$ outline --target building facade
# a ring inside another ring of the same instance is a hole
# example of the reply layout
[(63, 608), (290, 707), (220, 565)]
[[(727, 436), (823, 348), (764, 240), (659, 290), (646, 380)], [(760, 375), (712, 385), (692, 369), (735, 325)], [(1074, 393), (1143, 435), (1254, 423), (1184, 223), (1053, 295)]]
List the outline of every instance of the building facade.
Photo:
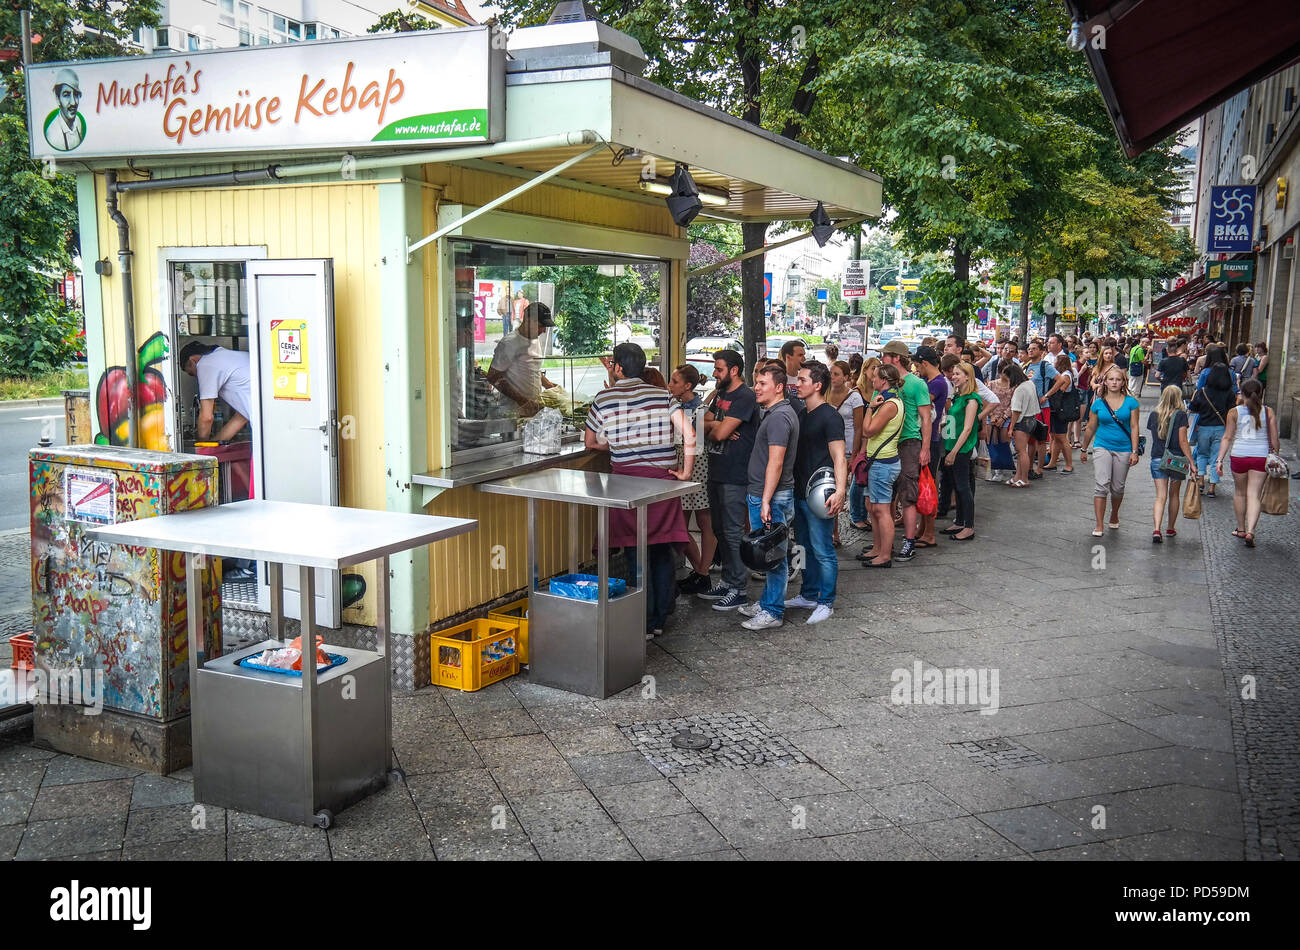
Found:
[(161, 25), (155, 30), (137, 29), (133, 37), (135, 45), (146, 52), (189, 51), (334, 39), (365, 34), (381, 15), (395, 9), (420, 15), (448, 28), (476, 24), (459, 0), (160, 0)]
[[(1228, 342), (1265, 343), (1270, 356), (1265, 394), (1266, 403), (1277, 411), (1282, 435), (1295, 436), (1300, 415), (1300, 370), (1293, 365), (1292, 355), (1300, 351), (1300, 271), (1295, 265), (1295, 248), (1300, 230), (1300, 206), (1288, 195), (1300, 175), (1300, 64), (1295, 64), (1241, 92), (1209, 112), (1201, 119), (1201, 167), (1195, 237), (1198, 248), (1205, 249), (1209, 216), (1209, 189), (1214, 185), (1253, 184), (1257, 186), (1253, 253), (1235, 256), (1253, 262), (1253, 281), (1226, 284), (1215, 300)], [(1196, 274), (1205, 273), (1208, 266), (1229, 255), (1201, 255)]]

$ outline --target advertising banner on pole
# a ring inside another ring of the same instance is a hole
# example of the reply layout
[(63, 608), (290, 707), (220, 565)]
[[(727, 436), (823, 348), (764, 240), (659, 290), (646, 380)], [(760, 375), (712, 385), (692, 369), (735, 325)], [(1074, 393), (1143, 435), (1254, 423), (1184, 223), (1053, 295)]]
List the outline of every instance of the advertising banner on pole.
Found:
[(870, 272), (870, 260), (849, 260), (846, 264), (845, 272), (841, 284), (841, 299), (846, 300), (866, 298)]

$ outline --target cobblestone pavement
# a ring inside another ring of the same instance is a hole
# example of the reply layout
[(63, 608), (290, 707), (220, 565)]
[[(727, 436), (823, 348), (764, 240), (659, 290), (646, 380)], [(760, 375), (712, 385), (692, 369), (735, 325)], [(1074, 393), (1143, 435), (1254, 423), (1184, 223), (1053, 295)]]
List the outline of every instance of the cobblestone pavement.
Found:
[[(1269, 521), (1254, 552), (1236, 552), (1226, 534), (1227, 496), (1160, 546), (1149, 543), (1153, 491), (1145, 460), (1131, 475), (1120, 530), (1091, 540), (1091, 466), (1070, 477), (1050, 474), (1023, 491), (981, 482), (977, 490), (977, 541), (943, 544), (887, 571), (864, 571), (852, 558), (859, 548), (846, 533), (835, 616), (821, 625), (806, 626), (807, 611), (790, 610), (785, 627), (752, 633), (699, 600), (680, 599), (666, 635), (647, 645), (647, 683), (600, 702), (536, 685), (523, 673), (473, 694), (431, 688), (394, 696), (394, 750), (408, 778), (342, 813), (327, 833), (210, 807), (196, 813), (187, 772), (163, 778), (34, 748), (29, 718), (0, 723), (0, 857), (205, 859), (896, 859), (1082, 860), (1231, 859), (1293, 851), (1297, 810), (1295, 744), (1295, 543), (1277, 541), (1296, 521)], [(686, 772), (674, 758), (665, 775), (633, 742), (685, 724), (724, 745), (760, 735), (788, 755)], [(997, 674), (997, 712), (973, 688), (962, 695), (894, 685), (920, 663), (924, 685), (932, 668)], [(1258, 700), (1241, 702), (1237, 682), (1246, 671), (1258, 676)]]
[[(1295, 582), (1300, 573), (1300, 501), (1300, 481), (1292, 481), (1291, 509), (1286, 517), (1262, 516), (1254, 550), (1230, 535), (1236, 524), (1231, 504), (1231, 476), (1226, 477), (1224, 497), (1205, 507), (1204, 560), (1212, 592), (1211, 609), (1225, 673), (1232, 716), (1233, 742), (1239, 769), (1247, 858), (1292, 860), (1300, 856), (1300, 687), (1300, 591)], [(1246, 698), (1250, 681), (1243, 678), (1253, 677), (1254, 697)]]

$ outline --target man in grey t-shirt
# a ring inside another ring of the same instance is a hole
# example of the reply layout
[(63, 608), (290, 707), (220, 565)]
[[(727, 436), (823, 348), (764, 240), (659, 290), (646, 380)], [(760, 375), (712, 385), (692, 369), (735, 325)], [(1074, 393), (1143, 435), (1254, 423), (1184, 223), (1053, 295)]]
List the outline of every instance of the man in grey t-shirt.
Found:
[[(792, 524), (794, 504), (793, 489), (793, 471), (799, 436), (799, 419), (794, 409), (786, 399), (787, 372), (780, 364), (772, 363), (755, 370), (754, 393), (764, 414), (758, 428), (747, 471), (747, 500), (751, 531), (771, 523)], [(742, 625), (747, 629), (758, 630), (782, 626), (788, 576), (786, 563), (767, 573), (765, 589), (759, 602), (739, 609), (750, 618)]]

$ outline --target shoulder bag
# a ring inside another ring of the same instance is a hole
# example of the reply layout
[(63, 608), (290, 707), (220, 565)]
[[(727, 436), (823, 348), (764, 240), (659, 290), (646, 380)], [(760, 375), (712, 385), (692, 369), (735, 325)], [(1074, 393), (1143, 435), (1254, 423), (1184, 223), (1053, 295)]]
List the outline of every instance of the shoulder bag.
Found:
[[(1209, 398), (1204, 392), (1203, 387), (1196, 388), (1196, 393), (1192, 398), (1191, 403), (1196, 403), (1198, 398), (1211, 408), (1211, 409), (1218, 418), (1220, 424), (1226, 426), (1226, 420)], [(1191, 407), (1189, 404), (1189, 411)]]
[(885, 440), (870, 457), (863, 456), (856, 462), (853, 473), (856, 484), (861, 487), (867, 486), (869, 479), (869, 472), (871, 465), (885, 448), (892, 442), (896, 440), (902, 429), (901, 421), (895, 433)]
[(1170, 475), (1175, 475), (1186, 478), (1193, 472), (1191, 459), (1181, 454), (1172, 451), (1174, 445), (1177, 438), (1177, 432), (1173, 425), (1176, 420), (1176, 414), (1170, 425), (1170, 430), (1165, 441), (1165, 449), (1157, 467), (1160, 472)]
[[(1128, 428), (1119, 418), (1111, 408), (1103, 395), (1101, 400), (1115, 422), (1129, 438), (1131, 443), (1131, 433)], [(1138, 448), (1137, 453), (1140, 457), (1144, 456), (1146, 447), (1146, 437), (1140, 435), (1138, 441)]]

